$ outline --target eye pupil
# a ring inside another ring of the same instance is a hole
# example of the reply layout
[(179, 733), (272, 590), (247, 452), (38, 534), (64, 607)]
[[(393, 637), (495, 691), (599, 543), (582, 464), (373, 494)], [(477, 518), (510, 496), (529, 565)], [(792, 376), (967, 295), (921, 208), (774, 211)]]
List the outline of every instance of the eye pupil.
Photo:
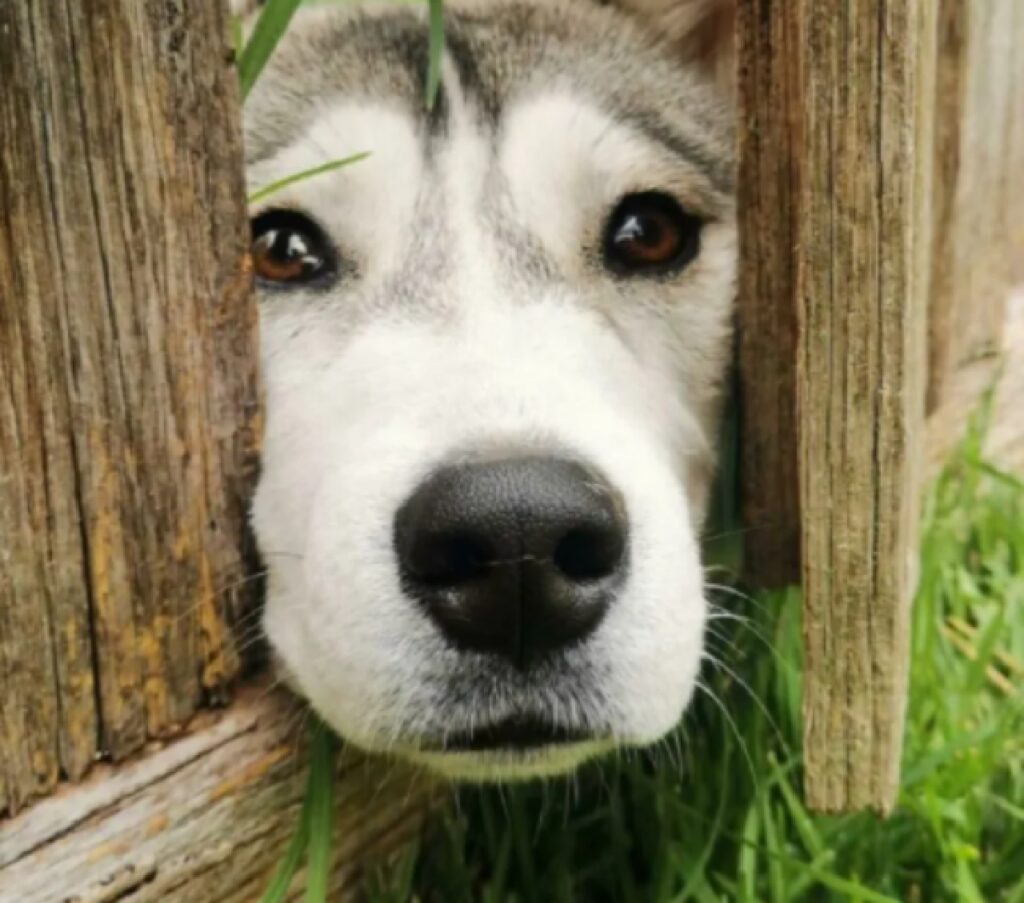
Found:
[(686, 212), (671, 196), (658, 192), (645, 192), (626, 196), (613, 211), (608, 223), (604, 253), (606, 266), (618, 275), (660, 274), (679, 271), (695, 258), (699, 250), (700, 219)]

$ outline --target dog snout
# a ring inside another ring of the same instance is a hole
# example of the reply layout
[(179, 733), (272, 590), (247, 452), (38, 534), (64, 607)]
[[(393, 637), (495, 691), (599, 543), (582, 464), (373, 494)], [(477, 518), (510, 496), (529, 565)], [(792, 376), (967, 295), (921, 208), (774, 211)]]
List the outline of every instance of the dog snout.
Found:
[(522, 668), (557, 650), (579, 642), (597, 627), (615, 596), (627, 568), (628, 532), (623, 502), (618, 492), (593, 470), (574, 461), (551, 457), (534, 457), (452, 465), (436, 471), (421, 484), (399, 510), (395, 525), (396, 548), (405, 592), (422, 605), (445, 635), (459, 647), (501, 655)]

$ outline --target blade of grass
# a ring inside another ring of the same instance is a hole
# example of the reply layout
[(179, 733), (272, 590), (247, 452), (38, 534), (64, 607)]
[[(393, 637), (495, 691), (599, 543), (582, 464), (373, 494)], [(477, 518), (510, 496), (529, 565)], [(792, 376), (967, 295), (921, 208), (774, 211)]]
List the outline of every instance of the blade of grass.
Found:
[[(950, 627), (943, 625), (942, 629), (943, 633), (952, 644), (956, 648), (972, 663), (986, 660), (980, 656), (976, 647), (970, 642), (957, 633)], [(1007, 696), (1012, 696), (1016, 694), (1016, 690), (1011, 682), (1004, 675), (991, 665), (984, 665), (984, 672), (987, 680), (992, 686)]]
[(352, 164), (367, 158), (371, 152), (361, 152), (347, 157), (335, 160), (292, 174), (261, 187), (248, 196), (247, 202), (251, 204), (256, 203), (277, 192), (293, 184)]
[(761, 795), (761, 818), (764, 834), (767, 857), (768, 884), (769, 894), (772, 903), (786, 903), (786, 883), (783, 866), (783, 855), (774, 820), (778, 814), (771, 805), (770, 795), (766, 793)]
[(433, 110), (438, 93), (441, 77), (441, 62), (444, 44), (443, 7), (443, 0), (429, 0), (429, 58), (425, 94), (425, 101), (427, 110)]
[(309, 788), (311, 798), (309, 818), (309, 853), (307, 873), (306, 903), (327, 903), (331, 864), (334, 767), (336, 748), (336, 741), (329, 729), (319, 723), (314, 730), (310, 753), (310, 765)]
[(806, 850), (811, 857), (817, 858), (826, 852), (826, 846), (816, 830), (812, 821), (790, 783), (787, 775), (788, 767), (784, 769), (773, 753), (769, 752), (768, 759), (785, 805), (796, 830)]
[(898, 899), (888, 895), (880, 893), (858, 883), (788, 856), (780, 856), (782, 861), (800, 871), (804, 872), (821, 886), (845, 894), (849, 897), (862, 900), (866, 903), (901, 903)]
[[(682, 901), (690, 899), (696, 892), (701, 882), (705, 880), (705, 872), (719, 838), (726, 810), (729, 803), (729, 784), (723, 784), (713, 820), (704, 846), (699, 856), (686, 869), (686, 884), (676, 899)], [(730, 744), (725, 746), (723, 771), (727, 773), (731, 765), (733, 746)]]
[(298, 822), (284, 857), (279, 864), (269, 885), (260, 899), (260, 903), (282, 903), (307, 848), (309, 839), (312, 792), (312, 781), (308, 778)]
[[(996, 648), (994, 655), (997, 661), (1004, 667), (1015, 675), (1024, 677), (1024, 665), (1004, 650)], [(948, 616), (947, 624), (962, 634), (972, 643), (976, 641), (978, 633), (976, 628), (956, 616)]]
[(238, 60), (238, 68), (241, 96), (244, 101), (284, 32), (302, 0), (268, 0), (262, 11), (246, 44)]
[(985, 461), (984, 462), (979, 455), (975, 454), (967, 459), (970, 464), (992, 479), (1005, 485), (1016, 492), (1024, 492), (1024, 480)]
[(757, 869), (757, 856), (759, 849), (759, 814), (755, 799), (749, 806), (742, 832), (742, 846), (738, 861), (738, 881), (740, 885), (740, 899), (745, 903), (756, 903)]
[(837, 854), (831, 850), (827, 850), (809, 863), (810, 872), (804, 872), (789, 883), (787, 890), (789, 900), (801, 900), (808, 889), (814, 886), (816, 879), (814, 875), (820, 873), (833, 863)]
[(1001, 809), (1011, 818), (1017, 821), (1024, 823), (1024, 807), (1019, 806), (992, 794), (987, 792), (983, 795), (994, 805)]
[(510, 794), (509, 801), (509, 817), (506, 829), (511, 833), (525, 894), (531, 899), (538, 899), (538, 886), (534, 870), (534, 862), (526, 814), (522, 804), (521, 796), (516, 794)]
[(486, 886), (486, 899), (497, 902), (509, 899), (509, 893), (506, 886), (512, 855), (512, 843), (511, 834), (506, 832), (498, 842), (498, 849), (492, 877)]
[(244, 38), (243, 27), (241, 17), (237, 16), (232, 16), (229, 23), (231, 44), (234, 55), (234, 59), (238, 60), (244, 48)]

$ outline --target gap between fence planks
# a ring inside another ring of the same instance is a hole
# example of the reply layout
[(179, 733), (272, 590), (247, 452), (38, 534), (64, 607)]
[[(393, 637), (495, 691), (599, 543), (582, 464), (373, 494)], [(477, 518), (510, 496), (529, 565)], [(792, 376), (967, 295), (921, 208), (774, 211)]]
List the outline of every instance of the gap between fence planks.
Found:
[(738, 374), (740, 414), (740, 495), (742, 520), (745, 526), (745, 569), (754, 585), (762, 589), (800, 582), (800, 511), (797, 445), (796, 370), (797, 355), (796, 268), (799, 121), (796, 18), (779, 13), (779, 0), (746, 0), (738, 5), (737, 37), (738, 135), (739, 148), (738, 191), (740, 258), (738, 293)]
[(242, 603), (245, 505), (257, 438), (255, 308), (251, 293), (236, 77), (227, 41), (226, 4), (135, 0), (20, 0), (0, 4), (0, 483), (0, 813), (52, 788), (60, 776), (78, 780), (98, 756), (121, 759), (152, 738), (177, 731), (203, 700), (220, 695), (239, 667), (228, 630)]

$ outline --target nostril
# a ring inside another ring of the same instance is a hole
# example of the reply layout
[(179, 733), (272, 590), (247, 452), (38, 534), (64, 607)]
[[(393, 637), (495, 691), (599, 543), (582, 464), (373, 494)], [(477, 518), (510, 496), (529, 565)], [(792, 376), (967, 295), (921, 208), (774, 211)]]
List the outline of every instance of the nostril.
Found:
[(453, 588), (467, 583), (478, 577), (494, 557), (479, 538), (463, 533), (420, 534), (408, 556), (408, 576), (426, 587)]
[(611, 575), (617, 570), (624, 552), (624, 540), (621, 531), (607, 528), (579, 527), (569, 530), (555, 548), (553, 559), (555, 565), (562, 574), (573, 582), (582, 583), (596, 581)]

